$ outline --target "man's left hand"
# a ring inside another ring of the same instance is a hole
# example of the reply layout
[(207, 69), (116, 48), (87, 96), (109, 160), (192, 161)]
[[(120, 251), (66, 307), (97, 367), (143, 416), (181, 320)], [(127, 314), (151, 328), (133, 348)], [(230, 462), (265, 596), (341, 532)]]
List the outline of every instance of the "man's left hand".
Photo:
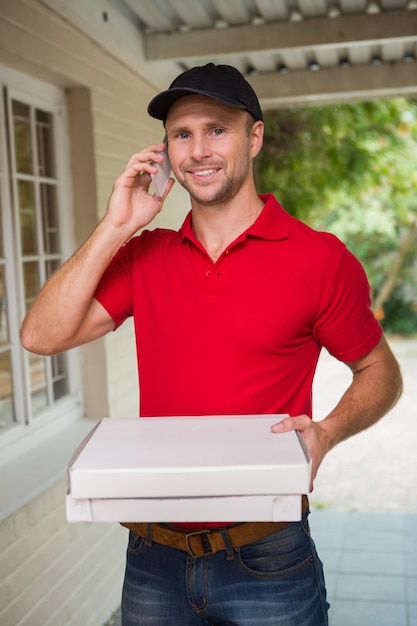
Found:
[(295, 430), (299, 432), (305, 441), (312, 463), (310, 493), (313, 489), (313, 482), (317, 474), (318, 469), (324, 457), (329, 450), (325, 429), (321, 427), (319, 422), (314, 422), (308, 415), (298, 415), (300, 416), (288, 417), (270, 427), (273, 433), (281, 433)]

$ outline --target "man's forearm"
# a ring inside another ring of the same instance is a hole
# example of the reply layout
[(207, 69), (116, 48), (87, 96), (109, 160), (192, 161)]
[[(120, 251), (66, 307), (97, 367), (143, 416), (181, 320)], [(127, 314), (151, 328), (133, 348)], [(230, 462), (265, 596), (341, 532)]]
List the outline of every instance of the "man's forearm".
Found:
[(398, 400), (402, 392), (402, 377), (397, 361), (388, 357), (379, 361), (374, 362), (354, 372), (352, 382), (336, 406), (320, 424), (326, 437), (328, 450), (344, 440), (370, 427), (391, 410)]
[(30, 351), (45, 354), (53, 354), (72, 347), (81, 325), (85, 319), (92, 302), (95, 290), (100, 279), (113, 256), (124, 242), (123, 238), (118, 236), (113, 227), (101, 222), (87, 241), (73, 256), (56, 271), (39, 292), (27, 314), (21, 329), (21, 340), (24, 347)]

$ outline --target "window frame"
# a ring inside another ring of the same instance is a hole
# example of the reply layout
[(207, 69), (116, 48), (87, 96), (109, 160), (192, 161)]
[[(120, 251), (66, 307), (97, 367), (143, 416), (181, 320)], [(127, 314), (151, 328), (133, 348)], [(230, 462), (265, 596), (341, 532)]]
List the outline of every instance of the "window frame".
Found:
[(16, 178), (12, 181), (9, 162), (10, 152), (8, 133), (11, 128), (11, 103), (14, 99), (39, 109), (52, 113), (54, 129), (54, 150), (57, 186), (57, 200), (59, 208), (59, 231), (61, 258), (64, 262), (74, 250), (73, 223), (73, 206), (71, 192), (69, 139), (65, 92), (61, 89), (11, 69), (0, 66), (0, 139), (3, 147), (0, 152), (0, 195), (3, 229), (9, 233), (4, 236), (5, 279), (8, 286), (15, 285), (11, 292), (14, 296), (8, 303), (9, 337), (13, 374), (13, 396), (16, 407), (15, 424), (0, 435), (0, 464), (8, 463), (74, 424), (83, 417), (83, 402), (78, 349), (66, 353), (68, 365), (68, 394), (47, 407), (33, 420), (30, 409), (29, 356), (20, 344), (19, 329), (25, 313), (25, 308), (20, 235), (18, 231), (17, 206), (13, 201), (16, 193)]

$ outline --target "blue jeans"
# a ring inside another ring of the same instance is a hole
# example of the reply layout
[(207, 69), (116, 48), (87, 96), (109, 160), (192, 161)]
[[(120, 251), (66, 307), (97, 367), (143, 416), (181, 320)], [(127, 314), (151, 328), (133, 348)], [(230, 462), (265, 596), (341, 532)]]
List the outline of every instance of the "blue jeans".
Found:
[(152, 543), (130, 532), (122, 604), (122, 626), (212, 626), (216, 625), (253, 626), (328, 626), (326, 593), (322, 566), (310, 535), (306, 513), (302, 521), (293, 523), (273, 535), (243, 547), (195, 558), (183, 551)]

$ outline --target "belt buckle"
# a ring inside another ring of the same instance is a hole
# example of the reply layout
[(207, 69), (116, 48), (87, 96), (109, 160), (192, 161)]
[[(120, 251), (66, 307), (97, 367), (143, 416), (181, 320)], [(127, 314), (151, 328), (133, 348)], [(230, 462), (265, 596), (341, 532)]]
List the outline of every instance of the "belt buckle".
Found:
[[(197, 558), (201, 556), (207, 556), (215, 553), (208, 538), (210, 531), (209, 529), (204, 529), (202, 530), (186, 534), (185, 539), (186, 547), (188, 552), (193, 558)], [(200, 554), (197, 554), (193, 549), (189, 539), (196, 536), (201, 536), (201, 545), (204, 551)], [(205, 535), (205, 537), (202, 536)]]

